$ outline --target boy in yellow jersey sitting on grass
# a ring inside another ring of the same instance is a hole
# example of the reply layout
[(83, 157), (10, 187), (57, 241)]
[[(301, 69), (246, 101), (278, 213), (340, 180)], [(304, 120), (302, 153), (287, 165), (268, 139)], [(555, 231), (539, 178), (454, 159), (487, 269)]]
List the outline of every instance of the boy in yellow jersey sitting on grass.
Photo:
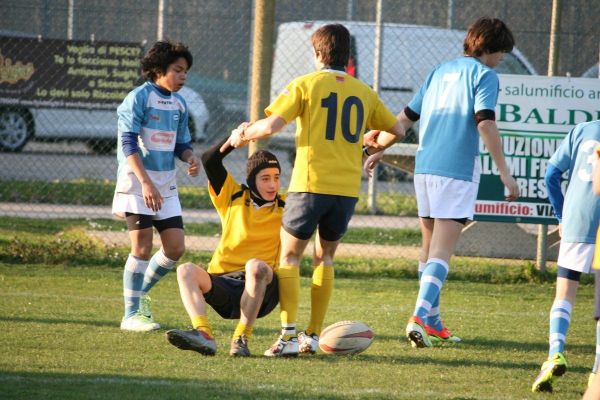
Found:
[(180, 349), (193, 350), (205, 355), (215, 355), (216, 345), (206, 311), (207, 302), (223, 319), (240, 319), (233, 335), (230, 352), (231, 356), (250, 356), (248, 345), (256, 319), (269, 314), (278, 304), (278, 281), (273, 271), (278, 266), (280, 247), (279, 233), (284, 205), (284, 196), (279, 196), (280, 180), (280, 166), (276, 157), (268, 151), (258, 150), (247, 160), (247, 186), (236, 182), (223, 165), (223, 158), (234, 149), (222, 141), (205, 152), (201, 157), (209, 182), (209, 194), (222, 222), (222, 238), (206, 270), (192, 263), (187, 263), (178, 267), (177, 275), (182, 301), (192, 321), (193, 330), (171, 330), (166, 333), (169, 342)]
[[(296, 119), (296, 156), (283, 219), (281, 234), (282, 249), (280, 267), (277, 273), (279, 280), (280, 313), (282, 328), (281, 335), (270, 349), (265, 352), (265, 356), (296, 356), (300, 353), (314, 354), (318, 346), (318, 341), (332, 292), (334, 275), (333, 260), (336, 249), (346, 230), (358, 199), (360, 188), (364, 132), (368, 129), (390, 131), (393, 135), (384, 136), (386, 141), (378, 145), (371, 139), (366, 152), (380, 150), (392, 144), (396, 138), (404, 136), (404, 129), (371, 87), (344, 72), (350, 55), (350, 34), (343, 25), (332, 24), (320, 27), (311, 37), (317, 71), (294, 79), (266, 110), (267, 117), (253, 123), (243, 123), (232, 132), (228, 143), (235, 147), (245, 146), (250, 140), (262, 138), (279, 131), (288, 123)], [(296, 324), (299, 305), (300, 277), (299, 266), (303, 252), (316, 230), (311, 291), (311, 311), (309, 324), (303, 332), (296, 333)]]

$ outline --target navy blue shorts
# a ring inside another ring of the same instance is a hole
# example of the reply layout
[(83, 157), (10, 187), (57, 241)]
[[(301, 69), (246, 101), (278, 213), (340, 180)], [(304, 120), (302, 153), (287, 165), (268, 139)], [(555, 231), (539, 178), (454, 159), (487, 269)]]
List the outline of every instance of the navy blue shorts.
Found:
[[(210, 291), (204, 295), (206, 301), (223, 319), (239, 319), (241, 314), (240, 307), (240, 302), (245, 286), (245, 271), (221, 275), (213, 275), (209, 274), (212, 283), (212, 287)], [(264, 298), (258, 313), (258, 319), (270, 313), (279, 304), (278, 281), (277, 276), (273, 272), (273, 278), (266, 288)]]
[(349, 222), (353, 214), (358, 198), (344, 196), (298, 192), (292, 192), (287, 195), (282, 224), (283, 228), (290, 234), (300, 240), (309, 240), (318, 226), (319, 232), (319, 236), (323, 239), (329, 241), (337, 241), (344, 235), (347, 230)]

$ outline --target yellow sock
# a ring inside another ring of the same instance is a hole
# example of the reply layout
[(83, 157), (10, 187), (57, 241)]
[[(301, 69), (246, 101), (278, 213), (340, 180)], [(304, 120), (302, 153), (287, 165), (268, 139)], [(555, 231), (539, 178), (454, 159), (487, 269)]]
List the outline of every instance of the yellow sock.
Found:
[(213, 336), (212, 330), (210, 324), (206, 315), (198, 315), (200, 316), (196, 316), (191, 319), (192, 325), (193, 328), (197, 330), (205, 332), (211, 336), (212, 338)]
[(280, 315), (282, 327), (296, 324), (299, 304), (300, 278), (299, 267), (295, 266), (281, 266), (278, 270), (277, 274), (278, 276), (280, 308)]
[(239, 322), (237, 325), (233, 335), (233, 339), (235, 339), (243, 334), (244, 335), (245, 335), (247, 339), (250, 339), (252, 335), (253, 331), (253, 327), (251, 326), (246, 326), (246, 325)]
[(320, 336), (320, 334), (327, 311), (333, 288), (334, 270), (332, 266), (319, 265), (314, 267), (311, 288), (311, 310), (310, 321), (306, 331), (309, 335), (315, 333)]

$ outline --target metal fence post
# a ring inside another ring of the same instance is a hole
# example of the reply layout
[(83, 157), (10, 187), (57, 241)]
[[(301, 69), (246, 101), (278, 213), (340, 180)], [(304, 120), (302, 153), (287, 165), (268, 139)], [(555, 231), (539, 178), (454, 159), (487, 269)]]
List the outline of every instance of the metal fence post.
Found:
[[(380, 92), (381, 60), (383, 41), (382, 12), (383, 0), (377, 0), (376, 11), (375, 38), (373, 81), (373, 88), (376, 92)], [(377, 214), (377, 207), (376, 200), (377, 194), (376, 185), (379, 166), (374, 169), (372, 176), (368, 180), (368, 195), (367, 199), (368, 205), (369, 214)]]
[(158, 0), (157, 22), (157, 40), (159, 41), (163, 39), (164, 35), (164, 15), (165, 1), (167, 0)]
[[(549, 52), (548, 69), (547, 76), (555, 76), (558, 63), (559, 47), (559, 41), (558, 30), (560, 25), (561, 11), (561, 6), (562, 0), (553, 0), (552, 7), (551, 26)], [(542, 223), (538, 228), (537, 252), (536, 259), (536, 266), (540, 271), (545, 272), (546, 270), (548, 233), (548, 226)]]

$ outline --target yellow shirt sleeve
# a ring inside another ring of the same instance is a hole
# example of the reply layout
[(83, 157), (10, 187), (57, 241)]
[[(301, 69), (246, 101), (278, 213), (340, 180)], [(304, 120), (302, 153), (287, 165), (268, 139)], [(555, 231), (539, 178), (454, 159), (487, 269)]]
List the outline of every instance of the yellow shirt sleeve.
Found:
[(286, 124), (291, 122), (302, 113), (304, 104), (303, 99), (303, 92), (298, 79), (293, 80), (265, 110), (266, 116), (276, 115), (284, 119)]

